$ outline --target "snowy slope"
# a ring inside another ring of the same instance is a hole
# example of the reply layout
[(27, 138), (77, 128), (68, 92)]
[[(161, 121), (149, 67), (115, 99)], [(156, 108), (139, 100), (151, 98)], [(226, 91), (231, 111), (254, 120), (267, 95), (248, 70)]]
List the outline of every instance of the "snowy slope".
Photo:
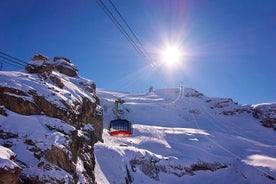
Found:
[[(103, 135), (104, 143), (95, 144), (96, 168), (96, 179), (98, 183), (197, 183), (276, 183), (276, 136), (275, 131), (261, 126), (260, 122), (253, 117), (249, 105), (241, 106), (229, 99), (217, 98), (210, 98), (190, 88), (173, 88), (159, 90), (145, 94), (137, 94), (102, 90), (98, 90), (97, 94), (101, 100), (101, 104), (104, 109), (104, 127), (107, 128), (110, 120), (114, 119), (113, 108), (115, 99), (121, 98), (126, 101), (123, 117), (132, 121), (134, 130), (132, 137), (128, 138), (120, 138), (110, 137), (106, 128)], [(275, 102), (269, 105), (276, 106)]]

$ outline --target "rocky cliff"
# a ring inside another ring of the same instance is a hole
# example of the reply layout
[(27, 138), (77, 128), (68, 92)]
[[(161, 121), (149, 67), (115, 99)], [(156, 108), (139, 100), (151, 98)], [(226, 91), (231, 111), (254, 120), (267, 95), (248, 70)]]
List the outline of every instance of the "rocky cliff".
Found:
[[(55, 57), (53, 63), (45, 56), (38, 54), (33, 57), (26, 66), (24, 71), (12, 72), (0, 71), (0, 145), (4, 146), (0, 151), (7, 149), (15, 154), (12, 160), (4, 158), (17, 165), (10, 170), (18, 179), (13, 179), (13, 183), (95, 183), (94, 169), (95, 163), (93, 149), (96, 142), (102, 140), (102, 132), (103, 128), (102, 117), (102, 110), (99, 99), (96, 94), (96, 83), (78, 76), (78, 70), (69, 59), (62, 57)], [(0, 181), (3, 183), (10, 183), (8, 178), (11, 178), (9, 174), (0, 174)], [(4, 166), (0, 165), (0, 173), (7, 171)]]

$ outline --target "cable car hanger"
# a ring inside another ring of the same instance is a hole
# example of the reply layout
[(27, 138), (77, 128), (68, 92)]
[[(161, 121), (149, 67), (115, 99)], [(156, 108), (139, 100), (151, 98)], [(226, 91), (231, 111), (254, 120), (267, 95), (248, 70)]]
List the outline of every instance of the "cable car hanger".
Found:
[(123, 108), (121, 108), (123, 103), (125, 103), (125, 100), (123, 100), (119, 98), (120, 99), (115, 100), (114, 114), (116, 118), (116, 119), (110, 121), (109, 124), (108, 131), (109, 129), (109, 134), (112, 136), (124, 137), (128, 137), (132, 135), (133, 131), (132, 128), (132, 124), (129, 120), (125, 119), (121, 119), (120, 115), (123, 113)]

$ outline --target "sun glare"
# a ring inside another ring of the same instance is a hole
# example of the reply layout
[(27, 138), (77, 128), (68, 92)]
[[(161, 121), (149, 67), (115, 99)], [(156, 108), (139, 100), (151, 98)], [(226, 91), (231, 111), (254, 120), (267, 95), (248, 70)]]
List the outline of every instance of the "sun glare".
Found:
[(161, 53), (161, 59), (163, 63), (170, 67), (174, 67), (174, 66), (178, 65), (181, 59), (181, 51), (176, 47), (168, 47), (164, 49)]

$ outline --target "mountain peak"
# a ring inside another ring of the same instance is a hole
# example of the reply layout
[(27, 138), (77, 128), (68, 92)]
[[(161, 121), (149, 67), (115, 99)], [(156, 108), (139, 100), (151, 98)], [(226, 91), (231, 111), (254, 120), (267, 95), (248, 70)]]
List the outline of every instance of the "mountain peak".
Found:
[(37, 73), (41, 75), (46, 77), (50, 75), (52, 72), (52, 71), (56, 69), (59, 72), (68, 76), (73, 77), (78, 75), (78, 70), (76, 66), (68, 59), (64, 57), (54, 57), (54, 62), (50, 62), (49, 58), (48, 57), (41, 54), (36, 54), (28, 63), (26, 67), (25, 68), (26, 71), (30, 73)]

